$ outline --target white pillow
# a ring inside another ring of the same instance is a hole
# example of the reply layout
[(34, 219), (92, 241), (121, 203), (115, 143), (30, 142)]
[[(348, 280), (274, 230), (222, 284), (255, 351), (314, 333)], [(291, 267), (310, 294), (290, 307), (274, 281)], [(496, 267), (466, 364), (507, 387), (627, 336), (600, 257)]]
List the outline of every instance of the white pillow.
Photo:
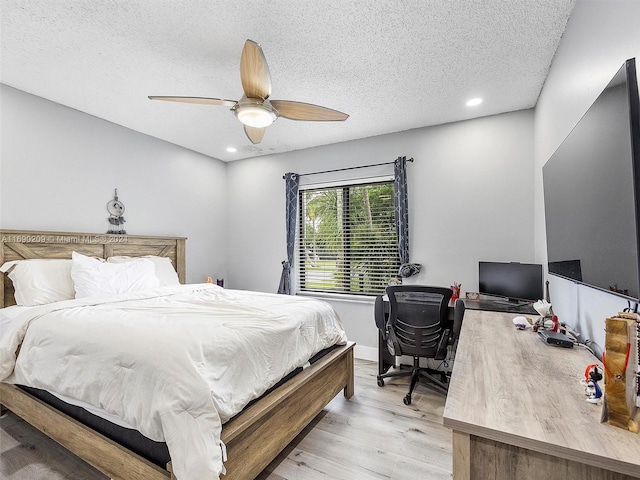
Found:
[(71, 273), (72, 261), (68, 259), (29, 259), (6, 262), (0, 267), (0, 271), (7, 274), (13, 283), (15, 291), (14, 296), (18, 306), (30, 306), (41, 305), (66, 300), (73, 299), (75, 294)]
[(121, 294), (145, 289), (159, 287), (159, 281), (155, 274), (154, 264), (150, 260), (142, 259), (121, 264), (107, 263), (78, 253), (73, 251), (72, 258), (71, 276), (73, 280), (75, 289), (75, 298), (81, 298), (93, 296)]
[(134, 257), (124, 256), (115, 256), (107, 258), (107, 262), (116, 264), (134, 261), (137, 259), (142, 258), (147, 259), (153, 262), (155, 267), (155, 273), (159, 280), (161, 286), (176, 285), (180, 284), (177, 272), (173, 266), (171, 259), (167, 257), (153, 256)]

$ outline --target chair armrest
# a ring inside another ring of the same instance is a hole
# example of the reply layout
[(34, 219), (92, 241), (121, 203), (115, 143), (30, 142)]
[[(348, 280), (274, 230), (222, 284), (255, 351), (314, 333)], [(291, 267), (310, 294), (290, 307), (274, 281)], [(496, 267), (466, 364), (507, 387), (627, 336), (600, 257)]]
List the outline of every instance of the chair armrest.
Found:
[(463, 299), (457, 299), (454, 305), (454, 321), (452, 334), (454, 342), (460, 334), (463, 319), (465, 311), (465, 305)]
[(384, 305), (383, 296), (377, 296), (375, 300), (374, 309), (374, 315), (376, 326), (382, 333), (384, 339), (386, 339), (387, 335), (386, 327), (387, 319), (384, 313)]

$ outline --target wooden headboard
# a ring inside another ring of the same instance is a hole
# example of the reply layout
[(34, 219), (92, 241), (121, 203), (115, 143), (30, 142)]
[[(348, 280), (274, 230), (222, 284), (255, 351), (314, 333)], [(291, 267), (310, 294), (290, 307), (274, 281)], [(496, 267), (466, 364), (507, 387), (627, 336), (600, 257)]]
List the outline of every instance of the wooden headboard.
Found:
[[(0, 265), (8, 261), (26, 259), (61, 259), (70, 258), (74, 251), (90, 256), (104, 258), (115, 256), (138, 256), (151, 255), (169, 257), (177, 271), (180, 283), (185, 283), (186, 273), (185, 255), (186, 237), (167, 237), (61, 232), (14, 230), (0, 230), (0, 238), (2, 242), (0, 250)], [(3, 294), (0, 300), (0, 308), (15, 304), (13, 283), (3, 273), (0, 277), (0, 287)]]

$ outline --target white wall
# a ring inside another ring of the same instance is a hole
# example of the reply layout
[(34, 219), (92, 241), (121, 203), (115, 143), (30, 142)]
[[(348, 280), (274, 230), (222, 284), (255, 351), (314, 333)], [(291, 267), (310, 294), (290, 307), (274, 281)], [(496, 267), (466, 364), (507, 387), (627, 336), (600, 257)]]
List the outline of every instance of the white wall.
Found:
[[(281, 261), (286, 258), (284, 215), (285, 203), (283, 174), (291, 170), (302, 174), (330, 169), (392, 161), (399, 156), (413, 157), (416, 161), (408, 166), (408, 181), (410, 208), (411, 260), (423, 264), (423, 271), (411, 281), (415, 283), (449, 286), (455, 281), (461, 283), (463, 291), (478, 291), (478, 260), (532, 262), (535, 256), (533, 218), (534, 212), (533, 111), (527, 110), (462, 122), (408, 131), (310, 149), (229, 163), (227, 169), (229, 208), (229, 259), (227, 284), (233, 288), (276, 292), (281, 271)], [(372, 300), (364, 301), (330, 301), (341, 315), (348, 335), (362, 347), (377, 347), (377, 332), (374, 325)]]
[(128, 233), (146, 235), (174, 235), (187, 237), (187, 281), (200, 283), (207, 276), (226, 276), (226, 197), (225, 166), (222, 162), (6, 86), (0, 84), (0, 97), (2, 104), (0, 159), (0, 228), (92, 232), (106, 232), (108, 228), (106, 204), (113, 196), (113, 191), (117, 186), (120, 200), (126, 205), (125, 226)]
[[(535, 202), (536, 260), (546, 265), (546, 252), (542, 179), (542, 167), (618, 70), (626, 59), (634, 57), (640, 62), (640, 2), (636, 0), (603, 1), (599, 0), (578, 0), (563, 36), (535, 110)], [(574, 326), (586, 337), (604, 346), (604, 319), (627, 306), (627, 302), (615, 296), (550, 276), (551, 300), (560, 319)]]

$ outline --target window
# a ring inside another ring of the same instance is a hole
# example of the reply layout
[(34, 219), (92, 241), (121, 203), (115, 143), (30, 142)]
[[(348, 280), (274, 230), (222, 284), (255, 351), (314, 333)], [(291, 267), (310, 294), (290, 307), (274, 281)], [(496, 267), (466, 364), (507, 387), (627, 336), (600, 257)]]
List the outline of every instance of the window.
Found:
[(397, 277), (399, 265), (397, 238), (394, 221), (394, 186), (392, 181), (363, 184), (300, 190), (299, 287), (301, 291), (359, 294), (382, 294), (392, 277)]

